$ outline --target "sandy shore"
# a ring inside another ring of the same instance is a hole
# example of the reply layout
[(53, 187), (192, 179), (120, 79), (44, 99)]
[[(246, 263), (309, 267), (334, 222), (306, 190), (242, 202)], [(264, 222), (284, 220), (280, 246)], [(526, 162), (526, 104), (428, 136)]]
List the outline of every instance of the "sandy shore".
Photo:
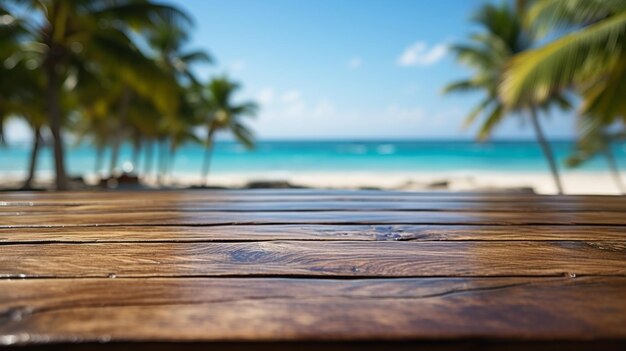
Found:
[[(524, 173), (470, 173), (457, 172), (453, 173), (422, 173), (418, 174), (370, 173), (341, 173), (295, 174), (287, 176), (240, 175), (236, 174), (229, 175), (221, 174), (212, 175), (210, 179), (211, 184), (227, 186), (243, 186), (251, 181), (287, 181), (291, 184), (316, 188), (346, 188), (350, 189), (367, 188), (374, 188), (404, 190), (426, 190), (430, 189), (458, 191), (532, 188), (535, 192), (543, 194), (553, 194), (557, 192), (552, 177), (546, 173), (533, 172)], [(619, 189), (608, 172), (567, 172), (562, 175), (563, 185), (567, 194), (620, 194)], [(183, 183), (198, 183), (198, 177), (189, 176), (178, 179)]]
[[(396, 190), (411, 190), (415, 191), (434, 190), (467, 191), (480, 190), (518, 189), (527, 188), (541, 194), (555, 194), (556, 190), (551, 175), (543, 172), (526, 172), (522, 173), (506, 172), (460, 172), (406, 173), (378, 172), (364, 173), (341, 173), (319, 172), (321, 173), (265, 174), (211, 174), (209, 181), (211, 186), (232, 187), (244, 187), (251, 182), (287, 182), (292, 185), (313, 188), (333, 188), (350, 189), (373, 188)], [(620, 194), (619, 190), (610, 174), (602, 171), (567, 171), (562, 174), (563, 185), (567, 194)], [(165, 180), (169, 186), (186, 187), (201, 184), (198, 174), (177, 174)], [(17, 187), (24, 175), (18, 174), (0, 175), (0, 184), (2, 188)], [(50, 174), (39, 176), (39, 183), (44, 185), (51, 180)], [(146, 178), (142, 180), (150, 186), (155, 186), (155, 178)], [(97, 182), (97, 177), (91, 176), (86, 178), (89, 184)], [(622, 174), (622, 178), (626, 180), (626, 174)]]

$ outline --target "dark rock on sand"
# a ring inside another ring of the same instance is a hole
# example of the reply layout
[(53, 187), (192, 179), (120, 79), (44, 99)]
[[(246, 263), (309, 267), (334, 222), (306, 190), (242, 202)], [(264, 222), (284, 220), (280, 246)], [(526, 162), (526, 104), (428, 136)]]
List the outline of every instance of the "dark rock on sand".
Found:
[(427, 189), (448, 189), (450, 185), (450, 181), (446, 180), (441, 180), (443, 181), (434, 181), (427, 185)]
[(252, 181), (247, 184), (244, 188), (249, 189), (301, 189), (306, 187), (294, 185), (286, 181)]
[(123, 173), (120, 175), (101, 179), (99, 184), (101, 188), (112, 189), (139, 189), (144, 188), (140, 181), (138, 176), (134, 174), (128, 173)]

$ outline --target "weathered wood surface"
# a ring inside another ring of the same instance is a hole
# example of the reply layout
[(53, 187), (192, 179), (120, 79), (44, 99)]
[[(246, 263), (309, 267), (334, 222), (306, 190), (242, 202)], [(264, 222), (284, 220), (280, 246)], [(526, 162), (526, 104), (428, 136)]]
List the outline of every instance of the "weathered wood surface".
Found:
[(317, 211), (313, 212), (301, 211), (266, 212), (181, 212), (173, 209), (169, 211), (110, 212), (94, 214), (85, 213), (25, 214), (0, 217), (0, 228), (15, 227), (36, 227), (101, 226), (127, 226), (131, 225), (154, 226), (187, 225), (288, 224), (451, 224), (524, 225), (528, 224), (561, 225), (626, 225), (626, 217), (615, 213), (594, 211), (562, 212), (483, 212), (397, 211)]
[(145, 204), (180, 203), (188, 204), (212, 202), (250, 202), (347, 201), (368, 201), (381, 202), (385, 201), (400, 202), (404, 201), (425, 202), (495, 202), (508, 204), (533, 203), (548, 203), (561, 204), (574, 202), (584, 204), (600, 204), (608, 202), (614, 204), (626, 204), (626, 199), (621, 197), (598, 195), (593, 196), (581, 195), (540, 195), (521, 193), (503, 193), (443, 192), (439, 193), (433, 192), (424, 193), (380, 191), (296, 190), (279, 189), (281, 190), (257, 190), (235, 191), (229, 190), (207, 191), (162, 191), (157, 193), (150, 191), (108, 192), (56, 192), (20, 193), (0, 193), (0, 206), (23, 205), (69, 205), (118, 203), (125, 202)]
[(289, 225), (164, 226), (146, 226), (84, 227), (0, 228), (0, 244), (27, 243), (46, 243), (65, 242), (69, 243), (144, 242), (235, 242), (284, 240), (297, 241), (556, 241), (560, 240), (575, 241), (626, 241), (626, 228), (622, 226), (523, 225), (515, 226), (475, 225), (327, 225), (293, 224)]
[(177, 191), (117, 193), (0, 193), (0, 345), (41, 345), (74, 342), (193, 342), (425, 341), (493, 340), (512, 342), (567, 342), (592, 348), (607, 345), (619, 350), (626, 339), (626, 198), (605, 196), (541, 196), (520, 193), (498, 194), (474, 193), (408, 193), (365, 191), (257, 190), (249, 191)]
[(188, 196), (162, 194), (146, 197), (144, 193), (133, 193), (122, 196), (116, 194), (101, 196), (96, 193), (91, 196), (78, 196), (47, 194), (37, 198), (27, 197), (3, 196), (0, 206), (0, 213), (21, 212), (80, 211), (93, 213), (120, 210), (133, 210), (137, 209), (155, 211), (173, 209), (191, 211), (268, 211), (305, 210), (309, 211), (322, 210), (341, 210), (345, 211), (364, 210), (450, 210), (489, 211), (523, 210), (552, 211), (620, 211), (626, 209), (626, 201), (616, 197), (577, 197), (512, 195), (508, 198), (500, 196), (454, 195), (413, 195), (393, 196), (381, 194), (377, 196), (347, 195), (262, 195), (244, 197), (237, 193), (227, 197), (222, 193), (213, 196), (189, 194)]
[(293, 211), (404, 211), (501, 212), (510, 211), (533, 212), (622, 212), (626, 211), (626, 204), (607, 202), (583, 204), (577, 202), (569, 203), (565, 202), (553, 203), (542, 201), (533, 202), (509, 203), (482, 201), (379, 201), (347, 200), (332, 200), (328, 201), (271, 201), (207, 202), (164, 204), (127, 201), (114, 201), (98, 204), (86, 203), (64, 204), (33, 204), (15, 203), (0, 205), (0, 216), (9, 216), (30, 214), (71, 213), (92, 214), (130, 212), (161, 212), (166, 211), (189, 212), (208, 212), (212, 211), (227, 212), (270, 212)]
[[(206, 340), (333, 340), (376, 339), (387, 340), (412, 338), (439, 339), (445, 338), (556, 339), (584, 340), (590, 337), (623, 338), (626, 321), (626, 306), (623, 301), (626, 278), (571, 278), (550, 279), (528, 278), (458, 279), (445, 278), (441, 279), (363, 280), (237, 279), (169, 279), (132, 280), (122, 279), (10, 281), (0, 282), (4, 317), (0, 332), (15, 342), (40, 342), (84, 340), (151, 340), (155, 341)], [(21, 304), (25, 300), (30, 302), (28, 306)]]
[(626, 275), (626, 242), (413, 242), (305, 242), (274, 241), (270, 242), (226, 243), (112, 243), (100, 244), (0, 245), (0, 278), (37, 277), (105, 277), (111, 275), (122, 277), (188, 276), (339, 276), (364, 277), (469, 276), (551, 276), (568, 274), (587, 275)]

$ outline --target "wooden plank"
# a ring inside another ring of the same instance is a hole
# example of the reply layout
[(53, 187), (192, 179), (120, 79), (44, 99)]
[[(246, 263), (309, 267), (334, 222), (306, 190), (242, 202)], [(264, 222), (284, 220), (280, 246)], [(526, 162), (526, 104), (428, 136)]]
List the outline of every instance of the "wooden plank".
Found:
[(0, 228), (0, 244), (23, 243), (46, 243), (65, 242), (78, 243), (101, 242), (164, 242), (261, 241), (284, 240), (354, 241), (462, 241), (466, 240), (477, 241), (553, 241), (557, 240), (580, 241), (626, 241), (626, 228), (618, 226), (534, 226), (530, 225), (510, 227), (506, 226), (462, 225), (241, 225), (235, 226), (149, 226), (34, 228)]
[(614, 195), (543, 195), (530, 192), (490, 191), (438, 191), (434, 190), (422, 191), (388, 190), (359, 190), (337, 189), (186, 189), (155, 189), (115, 191), (103, 190), (57, 191), (30, 192), (26, 191), (6, 191), (0, 192), (1, 196), (20, 198), (42, 197), (67, 198), (75, 198), (96, 195), (100, 197), (116, 197), (125, 194), (151, 194), (167, 196), (186, 196), (190, 195), (199, 196), (243, 196), (247, 197), (262, 196), (356, 196), (361, 197), (384, 196), (410, 196), (447, 197), (451, 196), (458, 197), (500, 197), (504, 198), (517, 197), (540, 197), (551, 198), (558, 197), (581, 198), (614, 198)]
[(312, 276), (379, 277), (456, 276), (557, 276), (566, 274), (583, 275), (626, 275), (626, 244), (622, 242), (506, 242), (476, 242), (472, 241), (450, 242), (397, 242), (389, 241), (367, 242), (350, 241), (330, 242), (310, 242), (271, 241), (235, 243), (124, 243), (90, 244), (36, 244), (0, 245), (0, 278), (57, 277), (105, 277), (109, 276), (128, 277), (185, 276)]
[(542, 212), (460, 212), (422, 211), (418, 212), (402, 211), (327, 211), (305, 212), (294, 211), (272, 212), (181, 212), (173, 211), (135, 212), (91, 214), (72, 213), (19, 215), (0, 217), (0, 228), (16, 227), (85, 226), (159, 225), (223, 225), (246, 224), (462, 224), (507, 225), (543, 224), (562, 225), (626, 225), (626, 216), (617, 216), (613, 213), (607, 212), (584, 211), (572, 213), (564, 212), (551, 213)]
[(7, 199), (0, 197), (0, 206), (23, 205), (31, 206), (48, 205), (70, 205), (97, 204), (136, 203), (159, 204), (170, 202), (180, 204), (186, 203), (201, 204), (216, 202), (233, 202), (237, 203), (254, 202), (301, 202), (308, 201), (327, 202), (331, 201), (352, 202), (377, 202), (386, 201), (409, 202), (461, 202), (500, 203), (508, 204), (513, 203), (528, 203), (563, 204), (577, 202), (593, 205), (614, 204), (624, 205), (625, 201), (623, 197), (616, 196), (607, 198), (581, 198), (576, 196), (566, 197), (555, 196), (551, 197), (537, 196), (512, 197), (507, 199), (502, 197), (473, 197), (439, 196), (435, 197), (429, 196), (342, 196), (325, 195), (293, 196), (276, 195), (258, 197), (234, 196), (222, 196), (218, 197), (189, 195), (183, 196), (163, 196), (159, 194), (152, 196), (146, 196), (146, 194), (129, 194), (130, 197), (102, 197), (96, 194), (82, 198), (53, 198), (39, 197), (27, 199)]
[(502, 340), (610, 340), (626, 338), (626, 277), (585, 277), (573, 279), (502, 278), (474, 279), (317, 280), (311, 279), (128, 279), (0, 281), (0, 305), (3, 311), (0, 323), (0, 344), (91, 341), (277, 341), (300, 340), (410, 340), (477, 339), (488, 338)]
[(503, 340), (481, 339), (463, 339), (411, 340), (336, 340), (332, 341), (318, 340), (256, 341), (188, 341), (174, 342), (138, 341), (109, 342), (97, 341), (76, 343), (72, 342), (49, 344), (30, 344), (5, 347), (10, 351), (126, 351), (177, 351), (183, 349), (187, 351), (287, 351), (297, 350), (302, 351), (318, 351), (322, 349), (326, 351), (458, 351), (466, 350), (471, 351), (479, 350), (484, 351), (531, 351), (587, 351), (591, 350), (614, 351), (623, 351), (626, 347), (626, 342), (618, 339), (602, 340), (523, 340), (511, 339)]
[(101, 192), (31, 193), (27, 192), (7, 193), (0, 193), (0, 206), (25, 205), (68, 205), (122, 203), (170, 203), (243, 202), (333, 201), (402, 201), (425, 202), (493, 202), (516, 203), (528, 202), (537, 203), (563, 203), (580, 202), (592, 204), (626, 204), (626, 197), (621, 196), (555, 195), (513, 194), (488, 193), (478, 194), (473, 193), (467, 194), (454, 192), (440, 193), (384, 192), (355, 192), (333, 191), (299, 192), (280, 191), (268, 192), (258, 192), (242, 190), (230, 191), (159, 191)]
[(120, 200), (115, 202), (49, 205), (27, 205), (19, 203), (12, 205), (0, 206), (0, 216), (11, 216), (29, 214), (70, 213), (97, 214), (101, 213), (138, 212), (161, 212), (171, 210), (182, 212), (209, 212), (213, 211), (234, 212), (268, 212), (291, 211), (447, 211), (490, 212), (578, 212), (582, 211), (626, 212), (626, 203), (614, 202), (595, 203), (577, 202), (554, 203), (541, 201), (516, 203), (487, 202), (443, 201), (358, 201), (296, 201), (262, 202), (252, 201), (240, 202), (218, 201), (208, 202), (137, 202)]
[(602, 340), (521, 340), (513, 339), (503, 340), (481, 339), (439, 339), (434, 340), (337, 340), (333, 341), (317, 340), (259, 341), (193, 341), (169, 342), (141, 341), (108, 342), (98, 341), (77, 343), (73, 342), (59, 343), (45, 345), (33, 344), (5, 347), (11, 351), (110, 351), (177, 351), (183, 349), (187, 351), (286, 351), (298, 350), (303, 351), (318, 351), (322, 349), (326, 351), (458, 351), (466, 350), (471, 351), (479, 350), (484, 351), (531, 351), (587, 351), (591, 350), (614, 351), (623, 351), (626, 347), (626, 342), (618, 339)]
[[(19, 198), (42, 197), (42, 196), (60, 198), (74, 198), (95, 195), (101, 197), (114, 197), (126, 194), (151, 194), (169, 196), (185, 196), (189, 195), (212, 196), (231, 196), (244, 195), (245, 197), (258, 196), (271, 196), (275, 195), (286, 196), (309, 196), (330, 195), (353, 196), (410, 195), (446, 196), (450, 194), (461, 196), (505, 195), (501, 192), (482, 192), (462, 191), (458, 192), (440, 191), (427, 191), (423, 192), (415, 191), (381, 190), (320, 189), (225, 189), (198, 189), (172, 188), (170, 189), (126, 189), (119, 191), (94, 189), (90, 190), (70, 191), (2, 191), (0, 195)], [(514, 194), (529, 195), (529, 193), (513, 193)], [(506, 197), (512, 194), (506, 191)]]
[(190, 341), (417, 340), (469, 339), (528, 340), (626, 340), (626, 217), (626, 198), (602, 196), (547, 197), (523, 194), (472, 194), (326, 191), (298, 190), (257, 190), (251, 191), (201, 191), (106, 193), (0, 193), (0, 344), (90, 341)]

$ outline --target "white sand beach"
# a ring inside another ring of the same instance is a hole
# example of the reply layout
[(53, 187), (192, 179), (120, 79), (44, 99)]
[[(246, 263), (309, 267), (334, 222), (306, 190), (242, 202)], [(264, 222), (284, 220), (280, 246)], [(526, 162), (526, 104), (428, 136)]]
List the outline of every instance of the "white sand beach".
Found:
[[(333, 172), (303, 173), (299, 172), (289, 173), (222, 173), (210, 174), (208, 185), (218, 187), (239, 188), (248, 186), (251, 182), (264, 183), (276, 186), (282, 183), (300, 187), (313, 188), (361, 189), (365, 188), (391, 190), (416, 191), (442, 190), (459, 191), (487, 191), (531, 189), (538, 194), (557, 194), (551, 174), (544, 172), (471, 172), (456, 171), (454, 172), (422, 172), (418, 173), (396, 172)], [(566, 194), (606, 194), (619, 195), (620, 191), (610, 173), (605, 171), (570, 171), (562, 172), (562, 180)], [(201, 183), (198, 174), (176, 174), (165, 179), (165, 186), (181, 188), (196, 186)], [(3, 175), (0, 179), (0, 188), (18, 188), (25, 174), (15, 172)], [(44, 187), (51, 184), (52, 174), (42, 173), (38, 176), (37, 185)], [(156, 178), (142, 178), (143, 183), (149, 187), (156, 187)], [(94, 174), (84, 178), (88, 184), (96, 184), (99, 180)], [(622, 173), (622, 178), (626, 180), (626, 174)]]
[[(545, 194), (556, 194), (556, 189), (550, 173), (535, 172), (519, 173), (496, 173), (492, 172), (478, 173), (465, 173), (461, 172), (445, 173), (420, 173), (416, 174), (400, 173), (336, 173), (294, 174), (286, 176), (271, 176), (259, 174), (252, 175), (232, 174), (215, 174), (210, 177), (210, 183), (214, 185), (234, 187), (244, 186), (251, 181), (286, 181), (293, 185), (316, 188), (343, 188), (347, 189), (374, 188), (417, 191), (430, 190), (468, 191), (477, 190), (495, 190), (532, 188), (536, 193)], [(562, 173), (563, 186), (567, 194), (621, 194), (610, 173), (606, 172), (579, 172), (571, 171)], [(177, 179), (182, 185), (198, 182), (198, 176), (190, 176)]]

